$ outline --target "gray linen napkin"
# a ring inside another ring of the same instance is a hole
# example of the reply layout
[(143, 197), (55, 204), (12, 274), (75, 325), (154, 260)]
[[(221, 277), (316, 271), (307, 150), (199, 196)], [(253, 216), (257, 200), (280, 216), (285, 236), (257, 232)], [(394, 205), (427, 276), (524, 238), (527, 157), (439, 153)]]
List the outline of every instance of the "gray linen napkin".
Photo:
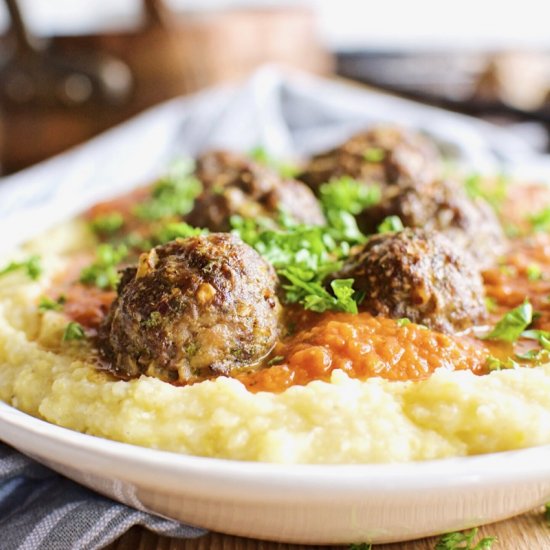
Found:
[(0, 442), (0, 549), (5, 550), (67, 550), (71, 549), (88, 550), (100, 549), (113, 541), (134, 525), (141, 525), (158, 534), (181, 538), (191, 538), (203, 535), (204, 530), (161, 518), (123, 505), (91, 491), (42, 466)]

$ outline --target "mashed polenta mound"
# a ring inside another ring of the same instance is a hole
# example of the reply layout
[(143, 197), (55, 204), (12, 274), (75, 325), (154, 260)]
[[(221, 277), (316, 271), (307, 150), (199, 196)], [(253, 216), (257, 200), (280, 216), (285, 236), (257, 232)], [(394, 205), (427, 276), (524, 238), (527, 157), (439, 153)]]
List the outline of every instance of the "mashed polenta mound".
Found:
[(84, 247), (88, 237), (84, 225), (75, 222), (57, 229), (40, 240), (29, 244), (24, 252), (40, 253), (44, 272), (36, 282), (19, 270), (5, 275), (0, 286), (0, 399), (25, 412), (55, 424), (92, 435), (143, 446), (199, 456), (284, 463), (363, 463), (411, 461), (509, 450), (550, 443), (550, 366), (501, 370), (480, 377), (467, 370), (451, 372), (440, 368), (428, 379), (417, 381), (391, 381), (375, 377), (364, 381), (350, 378), (342, 370), (335, 370), (328, 381), (314, 381), (302, 386), (295, 385), (279, 393), (264, 392), (252, 393), (238, 380), (221, 376), (213, 380), (180, 387), (146, 376), (128, 381), (119, 380), (78, 358), (74, 343), (61, 341), (67, 318), (55, 311), (38, 312), (37, 303), (56, 275), (66, 267), (68, 252)]

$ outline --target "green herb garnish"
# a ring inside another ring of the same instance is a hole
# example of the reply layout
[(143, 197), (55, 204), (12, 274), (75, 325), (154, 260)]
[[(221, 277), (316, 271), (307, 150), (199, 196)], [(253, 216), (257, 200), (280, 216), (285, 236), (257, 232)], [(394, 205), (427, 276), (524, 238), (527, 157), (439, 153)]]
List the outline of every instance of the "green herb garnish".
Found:
[(85, 338), (85, 332), (83, 326), (76, 322), (72, 321), (66, 325), (63, 335), (62, 341), (68, 341), (81, 340)]
[(300, 172), (299, 167), (293, 164), (281, 161), (272, 156), (263, 146), (258, 146), (249, 151), (249, 157), (257, 163), (271, 168), (278, 172), (281, 177), (286, 178), (293, 178)]
[(332, 180), (328, 183), (321, 185), (319, 191), (321, 202), (325, 211), (328, 212), (336, 210), (345, 212), (356, 215), (363, 211), (363, 210), (380, 202), (381, 198), (381, 192), (379, 186), (373, 185), (367, 185), (348, 176), (344, 176)]
[(550, 231), (550, 207), (546, 207), (537, 213), (532, 215), (528, 216), (528, 221), (531, 226), (533, 231), (538, 232), (546, 232)]
[(501, 370), (514, 369), (519, 368), (520, 365), (512, 359), (510, 358), (503, 360), (500, 359), (491, 355), (486, 359), (486, 365), (487, 369), (491, 372)]
[(385, 157), (385, 153), (384, 149), (377, 147), (371, 147), (364, 151), (363, 156), (364, 160), (371, 163), (378, 163), (383, 161)]
[(199, 235), (207, 234), (209, 230), (193, 227), (184, 222), (178, 223), (173, 222), (163, 226), (153, 234), (152, 239), (156, 245), (164, 244), (178, 238), (186, 238)]
[(505, 176), (501, 176), (496, 179), (496, 181), (490, 183), (479, 174), (473, 174), (464, 181), (464, 186), (467, 194), (474, 199), (480, 198), (486, 201), (496, 210), (500, 208), (507, 197), (508, 191), (509, 181)]
[(393, 215), (385, 218), (382, 222), (377, 229), (378, 233), (397, 232), (402, 231), (404, 228), (403, 224), (401, 220), (398, 216)]
[(119, 212), (114, 212), (107, 214), (98, 216), (90, 222), (90, 226), (94, 232), (100, 235), (111, 235), (117, 232), (124, 224), (124, 220), (122, 216)]
[(478, 528), (474, 528), (469, 531), (449, 533), (442, 536), (435, 545), (435, 550), (487, 550), (491, 549), (494, 543), (498, 542), (496, 537), (492, 536), (483, 538), (476, 543), (473, 542), (478, 532)]
[(371, 543), (359, 543), (355, 544), (351, 544), (349, 547), (349, 550), (372, 550), (372, 548), (373, 548)]
[(269, 366), (280, 364), (284, 361), (284, 356), (275, 356), (269, 360), (267, 364)]
[(527, 266), (526, 270), (527, 276), (530, 281), (536, 281), (541, 279), (542, 277), (542, 270), (541, 268), (538, 264), (532, 263)]
[(403, 327), (411, 324), (412, 322), (407, 318), (401, 318), (396, 321), (396, 322), (399, 327)]
[(135, 206), (134, 213), (140, 218), (147, 220), (158, 220), (163, 218), (184, 216), (192, 210), (196, 197), (202, 192), (202, 184), (192, 173), (195, 165), (189, 161), (181, 161), (173, 166), (167, 175), (157, 181), (153, 188), (151, 198)]
[(65, 296), (61, 296), (56, 300), (54, 300), (48, 296), (44, 296), (39, 299), (38, 309), (43, 312), (46, 311), (58, 311), (62, 309), (62, 307), (66, 300)]
[(505, 314), (502, 319), (498, 322), (494, 328), (484, 339), (495, 340), (507, 342), (513, 342), (517, 341), (525, 330), (533, 322), (533, 309), (531, 304), (526, 300), (521, 305)]
[(31, 255), (28, 259), (21, 261), (14, 261), (10, 263), (6, 266), (0, 270), (0, 276), (20, 270), (24, 270), (29, 278), (33, 280), (37, 280), (43, 272), (41, 264), (40, 257), (36, 255)]
[(544, 518), (548, 525), (550, 526), (550, 503), (546, 503), (545, 505), (544, 514)]
[(118, 271), (118, 266), (123, 259), (128, 255), (128, 248), (124, 245), (115, 246), (108, 244), (100, 244), (97, 249), (95, 261), (89, 266), (82, 270), (80, 276), (80, 281), (85, 284), (89, 285), (93, 285), (101, 289), (116, 289), (120, 278)]

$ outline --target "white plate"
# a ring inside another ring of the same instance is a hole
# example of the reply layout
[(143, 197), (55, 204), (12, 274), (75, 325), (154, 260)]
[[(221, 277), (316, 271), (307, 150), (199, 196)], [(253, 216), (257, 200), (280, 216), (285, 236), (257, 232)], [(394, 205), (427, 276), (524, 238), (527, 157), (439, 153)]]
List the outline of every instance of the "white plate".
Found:
[(493, 522), (521, 513), (550, 500), (550, 445), (511, 452), (406, 464), (334, 466), (281, 465), (232, 461), (186, 456), (119, 443), (71, 431), (29, 416), (0, 402), (0, 438), (32, 457), (80, 483), (131, 506), (220, 532), (275, 541), (318, 544), (342, 544), (367, 541), (378, 543), (408, 540)]

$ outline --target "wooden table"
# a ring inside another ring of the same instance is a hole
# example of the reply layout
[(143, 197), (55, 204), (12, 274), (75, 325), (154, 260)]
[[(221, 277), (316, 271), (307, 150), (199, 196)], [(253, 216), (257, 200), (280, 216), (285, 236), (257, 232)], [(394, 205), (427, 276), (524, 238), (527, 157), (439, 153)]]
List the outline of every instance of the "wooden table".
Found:
[[(317, 546), (307, 546), (265, 542), (214, 533), (192, 540), (180, 540), (157, 536), (142, 528), (137, 527), (132, 529), (110, 546), (107, 550), (328, 550), (341, 547)], [(478, 536), (497, 536), (500, 543), (493, 545), (493, 550), (543, 550), (550, 549), (550, 526), (544, 521), (542, 510), (538, 509), (512, 519), (480, 528)], [(400, 543), (384, 545), (375, 545), (373, 550), (434, 550), (436, 538), (428, 538), (406, 543)]]

